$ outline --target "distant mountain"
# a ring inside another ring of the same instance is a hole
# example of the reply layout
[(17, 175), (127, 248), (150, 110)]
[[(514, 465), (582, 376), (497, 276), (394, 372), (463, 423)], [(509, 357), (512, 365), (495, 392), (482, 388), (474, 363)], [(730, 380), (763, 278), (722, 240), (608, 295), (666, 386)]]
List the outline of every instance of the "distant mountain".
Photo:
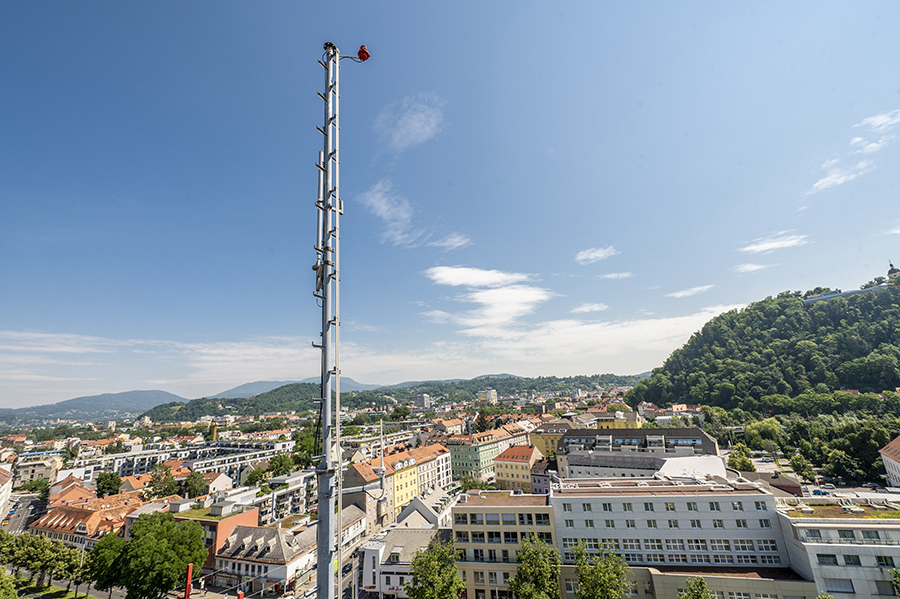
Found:
[[(301, 383), (318, 384), (320, 380), (319, 377), (312, 377), (299, 381), (259, 381), (251, 383), (247, 383), (234, 388), (209, 397), (209, 399), (224, 399), (247, 398), (254, 397), (273, 390), (283, 386)], [(343, 377), (340, 379), (342, 391), (363, 391), (376, 389), (381, 387), (379, 385), (365, 384), (359, 383), (348, 377)]]
[(79, 420), (119, 419), (133, 417), (161, 404), (176, 401), (186, 401), (182, 397), (161, 390), (138, 390), (125, 392), (82, 397), (51, 404), (12, 409), (0, 409), (0, 421), (11, 425), (17, 422), (57, 418)]

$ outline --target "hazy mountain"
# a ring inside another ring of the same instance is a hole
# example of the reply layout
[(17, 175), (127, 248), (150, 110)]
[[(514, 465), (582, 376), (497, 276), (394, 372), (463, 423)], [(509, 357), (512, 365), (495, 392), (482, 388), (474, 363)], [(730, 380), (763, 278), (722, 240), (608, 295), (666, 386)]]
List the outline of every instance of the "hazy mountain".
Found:
[[(320, 380), (319, 377), (312, 377), (299, 381), (259, 381), (251, 383), (247, 383), (215, 395), (209, 396), (210, 399), (215, 398), (223, 399), (244, 398), (254, 397), (259, 395), (286, 385), (301, 383), (307, 383), (318, 384)], [(363, 384), (359, 383), (348, 377), (341, 377), (341, 391), (361, 391), (372, 390), (380, 387), (379, 385)]]
[(174, 394), (158, 390), (137, 390), (132, 391), (81, 397), (50, 404), (11, 409), (0, 409), (0, 421), (8, 423), (37, 419), (57, 418), (83, 420), (106, 419), (118, 419), (135, 416), (163, 403), (187, 400)]

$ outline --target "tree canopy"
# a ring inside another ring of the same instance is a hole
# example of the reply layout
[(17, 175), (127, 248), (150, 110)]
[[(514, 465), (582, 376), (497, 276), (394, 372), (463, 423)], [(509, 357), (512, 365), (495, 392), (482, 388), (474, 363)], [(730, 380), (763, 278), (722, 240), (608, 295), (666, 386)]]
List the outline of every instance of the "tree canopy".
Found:
[(578, 578), (578, 587), (575, 594), (577, 599), (620, 599), (628, 594), (631, 588), (630, 569), (623, 558), (608, 548), (604, 548), (599, 554), (589, 555), (583, 543), (575, 547), (576, 574)]
[(508, 588), (518, 599), (554, 599), (559, 597), (559, 586), (558, 582), (560, 561), (559, 553), (555, 546), (540, 541), (532, 534), (523, 536), (516, 574), (510, 579)]
[(426, 550), (419, 550), (410, 565), (411, 580), (405, 584), (405, 589), (410, 599), (457, 599), (465, 586), (455, 564), (455, 551), (453, 541), (442, 542), (435, 537)]

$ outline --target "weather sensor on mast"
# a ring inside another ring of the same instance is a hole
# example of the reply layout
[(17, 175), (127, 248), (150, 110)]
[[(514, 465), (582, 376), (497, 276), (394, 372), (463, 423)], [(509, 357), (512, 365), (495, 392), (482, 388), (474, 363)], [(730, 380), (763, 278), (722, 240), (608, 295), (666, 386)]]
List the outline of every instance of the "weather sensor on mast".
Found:
[[(318, 173), (316, 263), (313, 267), (316, 277), (314, 296), (322, 302), (321, 343), (312, 345), (321, 349), (321, 378), (320, 417), (322, 454), (317, 456), (318, 510), (317, 539), (317, 561), (318, 599), (335, 599), (335, 573), (341, 573), (341, 495), (342, 491), (340, 435), (340, 373), (339, 350), (340, 339), (339, 266), (339, 221), (344, 209), (339, 192), (339, 80), (340, 60), (347, 58), (355, 62), (364, 62), (371, 57), (365, 45), (361, 46), (356, 57), (342, 57), (337, 47), (329, 41), (324, 46), (324, 54), (318, 63), (326, 70), (325, 93), (318, 93), (325, 106), (323, 127), (316, 127), (324, 137), (323, 149), (319, 154), (317, 165)], [(334, 406), (332, 410), (332, 389), (334, 393)]]

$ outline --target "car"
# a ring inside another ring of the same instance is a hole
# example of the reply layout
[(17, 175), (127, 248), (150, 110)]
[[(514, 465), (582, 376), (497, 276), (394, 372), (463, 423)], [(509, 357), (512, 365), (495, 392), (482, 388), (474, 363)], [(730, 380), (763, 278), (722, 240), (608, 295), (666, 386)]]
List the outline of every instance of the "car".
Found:
[(9, 524), (10, 522), (10, 520), (9, 519), (5, 519), (2, 521), (2, 525), (5, 526)]
[(828, 483), (822, 483), (820, 486), (825, 489), (834, 489), (836, 488), (834, 484)]
[(877, 487), (873, 490), (878, 493), (887, 493), (887, 490), (883, 487)]
[(761, 462), (766, 463), (770, 463), (774, 462), (774, 459), (766, 457), (761, 459)]
[(819, 489), (814, 489), (813, 491), (813, 495), (820, 496), (830, 496), (830, 492)]
[(868, 488), (870, 489), (874, 489), (878, 488), (879, 484), (878, 486), (876, 483), (866, 482), (868, 483), (863, 483), (862, 487)]

